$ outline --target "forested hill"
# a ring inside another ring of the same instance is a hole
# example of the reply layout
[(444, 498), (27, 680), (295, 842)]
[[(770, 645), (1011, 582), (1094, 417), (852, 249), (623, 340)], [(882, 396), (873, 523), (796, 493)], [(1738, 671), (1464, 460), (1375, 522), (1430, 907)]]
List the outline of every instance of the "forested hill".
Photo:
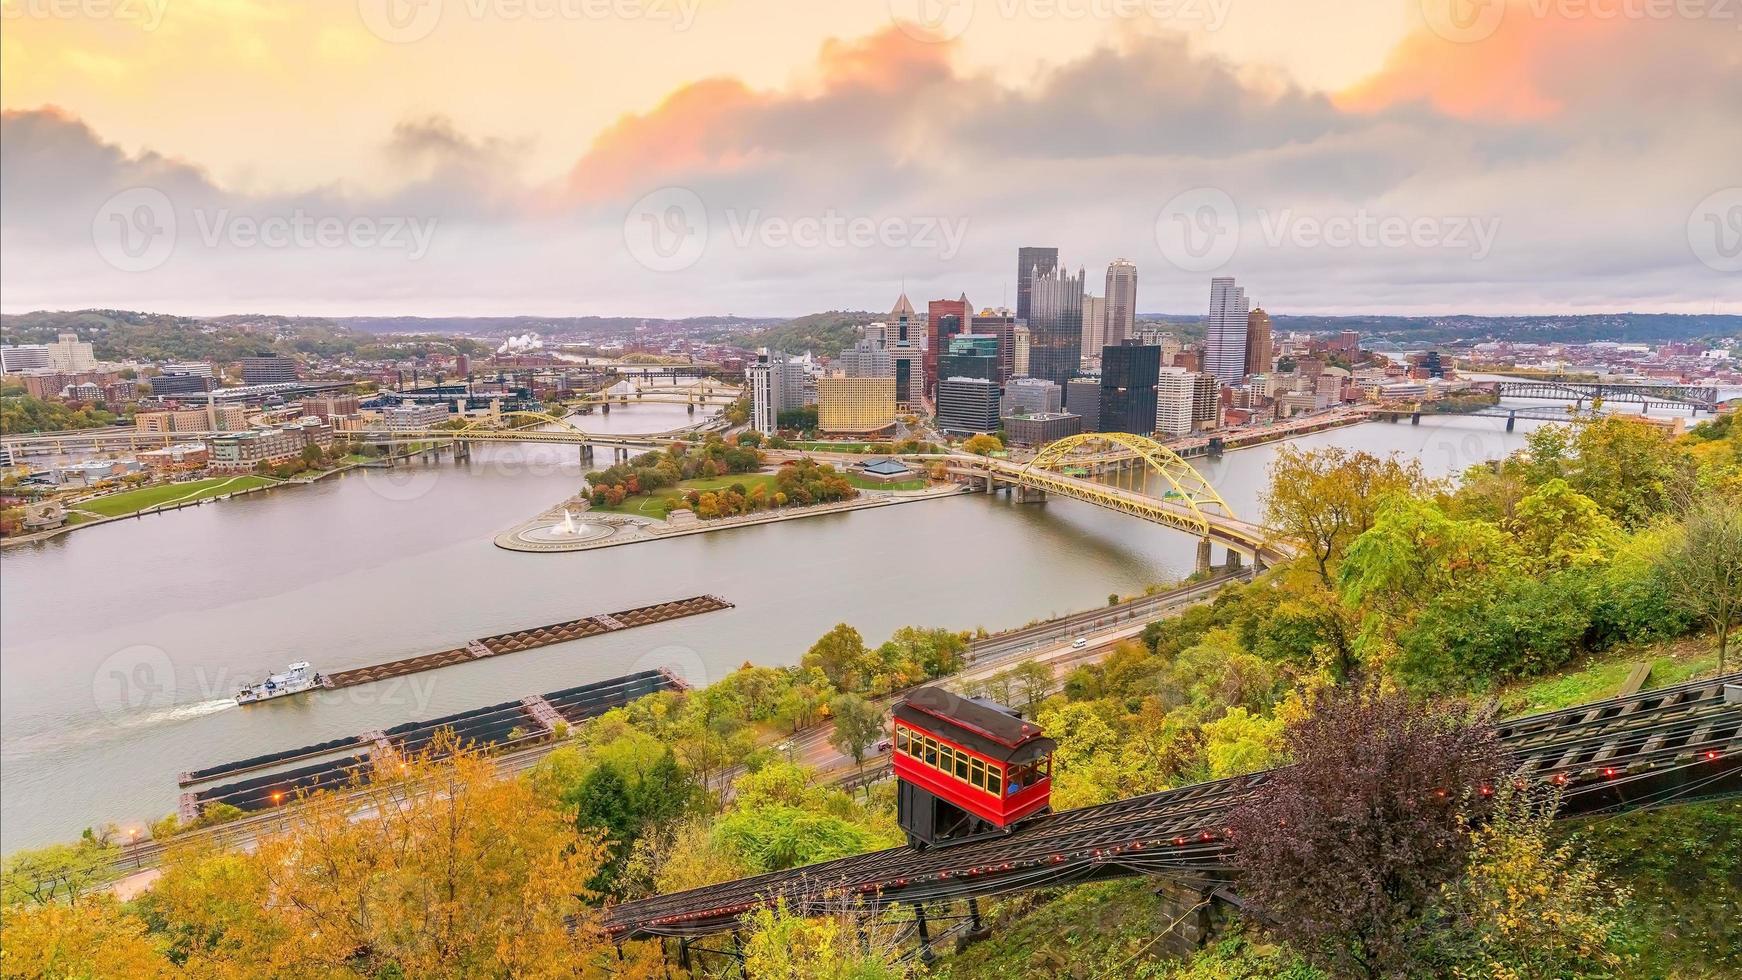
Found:
[(833, 355), (857, 342), (863, 326), (886, 318), (877, 314), (861, 311), (829, 311), (800, 317), (769, 328), (733, 336), (732, 342), (751, 349), (766, 347), (778, 352), (798, 354), (808, 351)]
[[(91, 343), (98, 359), (116, 361), (205, 360), (224, 363), (262, 352), (330, 357), (346, 354), (367, 358), (386, 353), (387, 340), (326, 319), (265, 315), (239, 315), (205, 318), (116, 310), (86, 310), (78, 311), (46, 311), (0, 316), (0, 334), (8, 345), (50, 342), (61, 332), (72, 332)], [(487, 349), (464, 338), (397, 336), (391, 340), (394, 357), (427, 352), (479, 354)]]

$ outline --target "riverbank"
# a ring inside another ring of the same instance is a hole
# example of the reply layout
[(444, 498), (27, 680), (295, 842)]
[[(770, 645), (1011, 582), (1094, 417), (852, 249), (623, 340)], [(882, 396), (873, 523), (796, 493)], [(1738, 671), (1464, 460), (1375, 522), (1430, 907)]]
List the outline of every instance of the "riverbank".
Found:
[[(585, 495), (569, 498), (536, 517), (499, 534), (493, 539), (496, 546), (505, 550), (530, 553), (564, 553), (633, 544), (829, 514), (929, 500), (971, 492), (964, 486), (949, 484), (912, 491), (861, 490), (860, 495), (850, 500), (752, 513), (703, 521), (695, 520), (680, 524), (591, 510)], [(566, 537), (553, 536), (552, 529), (561, 524), (566, 510), (581, 529)]]

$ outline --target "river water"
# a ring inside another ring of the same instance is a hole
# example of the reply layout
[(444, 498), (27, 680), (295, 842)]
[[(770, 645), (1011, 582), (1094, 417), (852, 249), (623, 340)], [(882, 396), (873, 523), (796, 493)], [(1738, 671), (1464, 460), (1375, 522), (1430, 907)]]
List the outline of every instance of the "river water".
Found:
[[(491, 537), (573, 493), (585, 472), (572, 446), (479, 446), (470, 463), (443, 462), (349, 473), (317, 483), (116, 523), (5, 552), (0, 567), (0, 847), (5, 851), (67, 838), (94, 822), (137, 824), (175, 809), (178, 771), (473, 708), (665, 664), (702, 683), (746, 663), (789, 664), (836, 622), (850, 622), (875, 644), (901, 625), (1002, 628), (1103, 604), (1110, 592), (1129, 594), (1191, 572), (1196, 543), (1186, 535), (1070, 500), (1027, 506), (977, 494), (571, 554), (523, 554), (496, 549)], [(456, 645), (468, 638), (711, 591), (737, 604), (730, 610), (448, 668), (402, 679), (240, 708), (229, 699), (237, 687), (303, 658), (325, 672)], [(1302, 446), (1334, 445), (1417, 457), (1436, 476), (1503, 455), (1521, 444), (1527, 423), (1509, 435), (1500, 419), (1426, 419), (1419, 425), (1374, 423), (1302, 437)], [(1197, 463), (1241, 516), (1256, 517), (1274, 447), (1260, 447)], [(682, 406), (640, 405), (581, 420), (590, 430), (626, 433), (670, 430), (691, 421)]]

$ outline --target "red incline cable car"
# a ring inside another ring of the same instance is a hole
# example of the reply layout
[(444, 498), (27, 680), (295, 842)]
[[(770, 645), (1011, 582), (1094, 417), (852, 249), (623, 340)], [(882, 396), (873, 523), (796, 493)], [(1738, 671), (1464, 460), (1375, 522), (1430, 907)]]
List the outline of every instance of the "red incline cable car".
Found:
[(898, 779), (898, 817), (912, 847), (943, 846), (1010, 830), (1019, 821), (1049, 809), (1051, 758), (1056, 744), (1036, 725), (1022, 719), (1016, 711), (987, 699), (963, 698), (937, 688), (921, 688), (894, 707), (893, 769)]

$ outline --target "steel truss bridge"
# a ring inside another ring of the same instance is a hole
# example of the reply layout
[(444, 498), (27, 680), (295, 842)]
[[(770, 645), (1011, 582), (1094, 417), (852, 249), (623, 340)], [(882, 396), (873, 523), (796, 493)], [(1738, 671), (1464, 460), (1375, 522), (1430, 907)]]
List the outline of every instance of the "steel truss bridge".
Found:
[[(994, 458), (958, 457), (957, 470), (987, 480), (988, 490), (1001, 482), (1029, 490), (1081, 500), (1190, 533), (1200, 539), (1199, 567), (1208, 567), (1210, 542), (1224, 546), (1230, 553), (1250, 557), (1259, 565), (1277, 564), (1294, 556), (1295, 547), (1263, 526), (1238, 519), (1222, 496), (1193, 466), (1168, 447), (1148, 437), (1123, 433), (1087, 433), (1063, 438), (1045, 446), (1034, 459), (1024, 464)], [(1157, 474), (1167, 488), (1160, 498), (1144, 490), (1142, 476)], [(1072, 469), (1109, 474), (1112, 484), (1066, 472)]]
[[(602, 926), (616, 941), (680, 937), (686, 961), (694, 938), (735, 930), (745, 913), (780, 901), (800, 915), (854, 914), (870, 918), (896, 904), (911, 912), (923, 949), (928, 911), (934, 921), (948, 915), (948, 902), (967, 899), (973, 924), (978, 928), (977, 900), (1030, 890), (1138, 875), (1220, 883), (1229, 880), (1232, 844), (1225, 826), (1229, 812), (1272, 778), (1268, 771), (1038, 817), (1002, 837), (925, 851), (897, 848), (621, 904), (604, 911)], [(1545, 782), (1560, 787), (1562, 818), (1621, 812), (1742, 794), (1742, 672), (1497, 723), (1496, 731), (1520, 785)]]
[(1718, 391), (1716, 387), (1673, 383), (1615, 383), (1569, 382), (1544, 379), (1491, 382), (1494, 390), (1503, 398), (1523, 398), (1571, 401), (1577, 404), (1595, 400), (1641, 404), (1646, 407), (1687, 407), (1715, 412), (1718, 402)]
[[(603, 434), (584, 431), (565, 419), (539, 412), (523, 411), (506, 411), (492, 417), (474, 419), (457, 428), (405, 429), (366, 429), (359, 432), (374, 444), (413, 443), (441, 441), (454, 442), (536, 442), (583, 446), (603, 446), (630, 449), (659, 448), (691, 434), (687, 428), (660, 433), (624, 435)], [(503, 425), (509, 419), (521, 420), (520, 425)], [(555, 425), (555, 429), (535, 428), (541, 425)]]

